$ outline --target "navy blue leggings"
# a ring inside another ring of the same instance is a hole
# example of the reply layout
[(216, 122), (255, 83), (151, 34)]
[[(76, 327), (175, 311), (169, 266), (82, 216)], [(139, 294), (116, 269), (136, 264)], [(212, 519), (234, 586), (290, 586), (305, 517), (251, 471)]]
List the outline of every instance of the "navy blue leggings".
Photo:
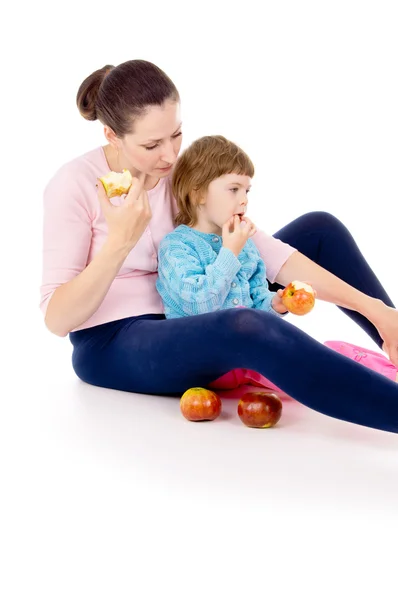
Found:
[[(166, 320), (163, 315), (146, 315), (124, 319), (69, 334), (73, 345), (73, 366), (78, 377), (89, 384), (126, 391), (162, 395), (179, 395), (190, 387), (206, 385), (234, 368), (247, 368), (259, 372), (301, 403), (324, 414), (347, 421), (392, 432), (398, 432), (398, 385), (387, 378), (326, 347), (290, 323), (270, 313), (251, 309), (230, 309), (192, 317)], [(345, 228), (334, 218), (324, 213), (310, 213), (293, 222), (280, 232), (280, 237), (313, 259), (322, 258), (318, 262), (345, 280), (368, 293), (391, 303)], [(373, 326), (361, 319), (357, 322), (376, 340)], [(334, 254), (342, 243), (347, 251), (340, 258), (327, 255)], [(352, 260), (361, 271), (360, 275), (346, 266)], [(305, 249), (317, 251), (315, 257)], [(346, 278), (354, 272), (357, 279)], [(314, 239), (310, 242), (312, 228)]]

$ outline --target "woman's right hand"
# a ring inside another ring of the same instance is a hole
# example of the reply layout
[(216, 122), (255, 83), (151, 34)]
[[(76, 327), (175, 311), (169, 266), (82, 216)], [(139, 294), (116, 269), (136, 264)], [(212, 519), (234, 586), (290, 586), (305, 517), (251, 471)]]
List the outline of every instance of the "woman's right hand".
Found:
[(240, 219), (239, 215), (234, 215), (223, 225), (222, 232), (223, 246), (233, 252), (237, 257), (241, 251), (249, 238), (256, 233), (256, 226), (246, 217)]
[(130, 250), (135, 246), (145, 230), (152, 216), (151, 209), (149, 204), (147, 191), (144, 188), (146, 175), (142, 172), (138, 178), (133, 178), (132, 184), (128, 193), (120, 206), (114, 206), (110, 201), (100, 180), (97, 182), (98, 197), (103, 213), (108, 225), (108, 241), (118, 247), (126, 247)]

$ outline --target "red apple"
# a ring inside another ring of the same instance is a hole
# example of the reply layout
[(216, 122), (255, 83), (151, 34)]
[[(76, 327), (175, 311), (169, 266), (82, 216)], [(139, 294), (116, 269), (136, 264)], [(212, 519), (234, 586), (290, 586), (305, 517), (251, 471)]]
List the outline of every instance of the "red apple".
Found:
[(281, 298), (282, 302), (288, 311), (296, 315), (304, 315), (310, 312), (313, 308), (315, 304), (315, 293), (313, 289), (309, 284), (298, 281), (293, 281), (284, 289)]
[(215, 420), (221, 413), (222, 403), (220, 397), (215, 392), (199, 387), (187, 389), (181, 398), (180, 403), (180, 408), (182, 413), (185, 418), (191, 421)]
[(238, 414), (243, 423), (249, 427), (264, 428), (268, 428), (274, 426), (280, 419), (282, 411), (282, 402), (276, 393), (265, 391), (259, 392), (248, 392), (243, 395), (238, 404)]

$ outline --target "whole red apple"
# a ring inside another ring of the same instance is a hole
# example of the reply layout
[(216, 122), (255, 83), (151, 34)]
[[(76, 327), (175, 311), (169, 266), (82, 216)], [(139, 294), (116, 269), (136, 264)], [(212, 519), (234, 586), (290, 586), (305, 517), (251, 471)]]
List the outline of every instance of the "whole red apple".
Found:
[(195, 387), (187, 390), (180, 399), (180, 408), (182, 413), (185, 418), (191, 421), (195, 421), (214, 420), (221, 414), (222, 404), (220, 397), (215, 392), (199, 387)]
[(281, 298), (284, 305), (288, 311), (296, 315), (302, 316), (310, 312), (313, 308), (315, 304), (315, 293), (313, 289), (309, 284), (298, 281), (293, 281), (284, 289)]
[(259, 392), (248, 392), (243, 395), (238, 404), (238, 414), (243, 423), (249, 427), (264, 428), (268, 428), (274, 426), (280, 419), (282, 411), (282, 402), (276, 393), (265, 391)]

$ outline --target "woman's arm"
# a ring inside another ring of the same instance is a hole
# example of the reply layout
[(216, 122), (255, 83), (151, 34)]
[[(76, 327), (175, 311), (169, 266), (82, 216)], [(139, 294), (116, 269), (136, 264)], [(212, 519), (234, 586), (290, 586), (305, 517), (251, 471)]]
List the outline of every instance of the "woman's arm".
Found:
[(285, 244), (259, 230), (253, 238), (266, 265), (269, 280), (285, 286), (295, 279), (306, 281), (312, 284), (317, 293), (317, 297), (323, 300), (357, 312), (363, 315), (375, 326), (384, 342), (383, 349), (388, 354), (391, 361), (398, 367), (398, 311), (388, 306), (378, 299), (366, 295), (354, 288), (315, 263), (289, 245)]
[(108, 236), (102, 248), (89, 264), (87, 264), (92, 237), (90, 206), (86, 200), (84, 190), (79, 188), (78, 177), (66, 170), (59, 175), (47, 186), (44, 196), (43, 275), (42, 294), (42, 307), (45, 312), (45, 324), (51, 332), (63, 337), (89, 319), (101, 305), (112, 283), (128, 255), (140, 238), (151, 217), (147, 194), (143, 189), (145, 175), (133, 180), (133, 186), (121, 206), (113, 206), (107, 197), (101, 183), (98, 188), (98, 199), (108, 225)]
[(70, 281), (63, 284), (54, 291), (48, 304), (45, 319), (45, 324), (50, 331), (58, 336), (65, 337), (69, 332), (78, 327), (92, 316), (101, 305), (112, 283), (124, 262), (130, 250), (129, 248), (120, 248), (107, 240), (101, 250), (84, 270)]
[(368, 296), (354, 288), (312, 261), (297, 251), (288, 258), (276, 277), (276, 281), (285, 286), (292, 280), (297, 279), (310, 282), (317, 293), (317, 297), (323, 300), (357, 312), (363, 315), (375, 326), (384, 342), (383, 349), (388, 355), (391, 361), (398, 367), (398, 311), (388, 306), (381, 300)]
[(311, 260), (301, 253), (296, 251), (288, 258), (279, 271), (276, 276), (275, 281), (281, 285), (286, 286), (293, 280), (298, 280), (308, 282), (313, 286), (317, 293), (317, 298), (360, 313), (373, 322), (380, 313), (381, 308), (385, 305), (381, 300), (368, 296), (351, 286)]

